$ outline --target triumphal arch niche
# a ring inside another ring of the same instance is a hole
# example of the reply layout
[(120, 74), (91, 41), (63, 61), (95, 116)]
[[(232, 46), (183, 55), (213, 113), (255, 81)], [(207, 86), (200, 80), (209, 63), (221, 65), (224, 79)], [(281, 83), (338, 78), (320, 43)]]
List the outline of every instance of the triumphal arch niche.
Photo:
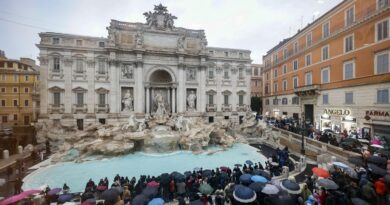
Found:
[[(53, 119), (75, 119), (87, 121), (105, 120), (112, 121), (124, 119), (134, 113), (138, 117), (147, 115), (151, 116), (160, 114), (193, 116), (219, 118), (238, 118), (244, 115), (250, 103), (250, 51), (241, 49), (209, 47), (204, 30), (197, 30), (178, 27), (174, 24), (177, 17), (170, 13), (166, 7), (160, 4), (155, 6), (153, 10), (144, 13), (146, 22), (136, 23), (112, 20), (107, 28), (108, 38), (102, 38), (49, 32), (40, 33), (41, 41), (39, 47), (43, 82), (42, 86), (41, 115)], [(52, 92), (54, 87), (61, 88), (61, 93)], [(83, 91), (75, 93), (75, 88), (79, 88)]]

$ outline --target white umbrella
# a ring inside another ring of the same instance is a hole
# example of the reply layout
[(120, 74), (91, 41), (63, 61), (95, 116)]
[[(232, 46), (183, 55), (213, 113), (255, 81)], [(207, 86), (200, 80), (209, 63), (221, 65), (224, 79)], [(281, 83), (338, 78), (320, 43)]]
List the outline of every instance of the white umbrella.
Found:
[(279, 190), (275, 185), (270, 184), (266, 184), (266, 185), (261, 192), (268, 195), (272, 194), (276, 194), (280, 191)]
[(382, 145), (374, 144), (369, 145), (372, 147), (383, 149), (384, 147)]

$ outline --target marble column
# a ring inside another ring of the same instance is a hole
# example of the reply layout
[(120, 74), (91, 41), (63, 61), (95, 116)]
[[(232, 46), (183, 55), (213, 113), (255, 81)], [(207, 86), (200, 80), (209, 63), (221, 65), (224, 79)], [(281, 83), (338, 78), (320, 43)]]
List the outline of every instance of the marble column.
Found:
[[(171, 92), (170, 88), (168, 86), (167, 90), (168, 96), (168, 101), (170, 107), (172, 105)], [(172, 113), (172, 110), (171, 111)]]
[(175, 110), (176, 105), (175, 101), (176, 103), (176, 94), (175, 96), (176, 89), (174, 86), (172, 89), (172, 104), (171, 102), (172, 106), (172, 113), (176, 113), (176, 108)]
[(110, 113), (116, 113), (120, 112), (120, 104), (121, 100), (120, 100), (122, 96), (121, 97), (121, 92), (118, 92), (118, 80), (119, 82), (117, 71), (117, 67), (118, 63), (114, 60), (112, 60), (109, 62), (110, 82), (110, 91), (108, 95), (109, 95)]
[[(71, 57), (65, 57), (68, 59), (63, 59), (61, 63), (62, 69), (64, 76), (65, 86), (64, 88), (65, 90), (63, 102), (64, 103), (65, 113), (72, 113), (72, 105), (75, 104), (74, 96), (72, 92), (72, 79), (73, 69), (72, 64), (73, 66), (73, 60), (69, 58)], [(68, 51), (66, 56), (71, 56), (70, 51), (68, 54)]]
[(146, 87), (146, 113), (150, 113), (150, 88), (148, 87)]
[[(196, 107), (198, 112), (205, 112), (206, 108), (207, 100), (205, 83), (200, 83), (199, 85), (199, 89), (196, 94), (197, 96), (197, 103)], [(200, 77), (199, 82), (206, 82), (206, 67), (201, 66), (200, 69)]]
[(179, 96), (177, 99), (177, 112), (184, 112), (185, 110), (185, 84), (184, 71), (185, 71), (183, 66), (179, 66), (178, 72), (179, 76), (177, 80), (178, 81), (177, 94)]
[(135, 106), (135, 112), (138, 113), (144, 113), (144, 103), (145, 105), (144, 98), (145, 100), (144, 96), (143, 79), (143, 65), (141, 62), (137, 62), (139, 63), (136, 63), (135, 86), (135, 95), (133, 96), (137, 96), (137, 99), (134, 101), (136, 102), (134, 106)]

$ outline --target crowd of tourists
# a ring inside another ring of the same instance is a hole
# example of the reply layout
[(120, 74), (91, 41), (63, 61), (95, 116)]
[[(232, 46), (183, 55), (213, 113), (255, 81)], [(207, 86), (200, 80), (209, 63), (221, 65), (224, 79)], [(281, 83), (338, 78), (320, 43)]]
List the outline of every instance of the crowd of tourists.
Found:
[[(326, 166), (315, 167), (310, 171), (305, 171), (306, 176), (304, 181), (296, 181), (293, 176), (281, 180), (275, 170), (280, 171), (288, 155), (288, 149), (283, 150), (277, 150), (277, 154), (269, 159), (264, 166), (260, 163), (254, 163), (248, 160), (244, 165), (237, 164), (233, 167), (219, 167), (211, 170), (199, 168), (182, 173), (177, 172), (163, 173), (158, 176), (140, 176), (138, 179), (134, 177), (130, 178), (117, 174), (111, 181), (106, 177), (96, 182), (91, 179), (87, 182), (83, 193), (76, 194), (71, 192), (71, 187), (65, 184), (62, 188), (46, 189), (41, 193), (46, 202), (36, 204), (64, 203), (77, 200), (83, 205), (93, 205), (97, 204), (108, 205), (158, 205), (170, 202), (181, 205), (189, 204), (200, 205), (212, 205), (233, 204), (276, 205), (280, 204), (293, 205), (351, 205), (364, 205), (368, 204), (381, 205), (390, 205), (390, 155), (389, 151), (379, 150), (370, 155), (349, 158), (349, 164), (338, 162), (329, 162)], [(5, 198), (0, 204), (5, 205), (9, 204)], [(31, 200), (26, 204), (31, 204)]]

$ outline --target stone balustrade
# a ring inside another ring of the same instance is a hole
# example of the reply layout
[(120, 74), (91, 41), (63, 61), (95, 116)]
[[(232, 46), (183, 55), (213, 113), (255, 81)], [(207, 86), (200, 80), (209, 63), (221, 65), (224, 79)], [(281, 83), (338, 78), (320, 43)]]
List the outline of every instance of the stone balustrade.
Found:
[(96, 104), (95, 107), (95, 112), (100, 113), (109, 113), (109, 104)]
[(88, 104), (80, 104), (82, 105), (78, 104), (73, 104), (72, 107), (72, 112), (75, 113), (79, 113), (79, 112), (83, 113), (87, 113), (88, 110), (87, 105)]
[(57, 113), (61, 114), (64, 113), (65, 107), (64, 109), (64, 104), (49, 104), (48, 112), (51, 113)]

